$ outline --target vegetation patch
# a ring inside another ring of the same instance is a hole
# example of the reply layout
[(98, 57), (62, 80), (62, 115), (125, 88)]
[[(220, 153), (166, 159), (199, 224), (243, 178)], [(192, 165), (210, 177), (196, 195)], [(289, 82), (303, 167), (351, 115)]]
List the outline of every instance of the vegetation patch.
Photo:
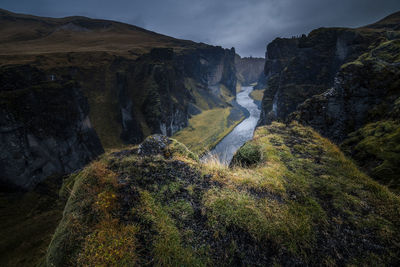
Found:
[(255, 100), (258, 101), (262, 101), (264, 94), (265, 89), (255, 89), (250, 93), (250, 97)]
[(343, 142), (341, 146), (346, 153), (356, 160), (357, 163), (374, 178), (394, 191), (399, 193), (400, 187), (400, 123), (396, 121), (388, 120), (368, 124), (355, 132), (350, 134), (348, 139)]
[[(75, 182), (64, 212), (64, 216), (48, 249), (47, 262), (61, 265), (119, 265), (193, 266), (256, 265), (368, 265), (394, 265), (398, 258), (400, 203), (399, 197), (361, 172), (334, 144), (320, 136), (310, 128), (294, 123), (287, 125), (275, 122), (271, 125), (258, 128), (253, 139), (244, 145), (263, 159), (250, 167), (237, 165), (230, 168), (212, 161), (204, 164), (192, 159), (179, 143), (158, 153), (139, 154), (140, 147), (107, 154), (103, 158), (72, 177)], [(95, 257), (96, 253), (102, 253), (102, 257)]]
[[(300, 262), (311, 265), (349, 263), (360, 265), (366, 264), (372, 259), (375, 264), (389, 264), (395, 260), (391, 255), (396, 255), (397, 243), (400, 237), (396, 234), (399, 214), (399, 198), (358, 170), (356, 166), (344, 156), (336, 146), (313, 131), (296, 123), (288, 125), (273, 122), (272, 126), (261, 127), (256, 130), (254, 139), (248, 143), (259, 147), (264, 159), (262, 163), (255, 165), (250, 169), (236, 166), (232, 169), (211, 167), (207, 169), (214, 174), (212, 179), (222, 185), (223, 189), (216, 188), (209, 191), (204, 199), (204, 204), (207, 208), (209, 216), (209, 224), (218, 236), (226, 236), (225, 232), (242, 231), (248, 233), (256, 240), (263, 240), (262, 244), (269, 243), (269, 250), (278, 249), (273, 254), (286, 253), (287, 258), (274, 258), (273, 262), (278, 262), (285, 265)], [(362, 258), (367, 253), (370, 257)], [(349, 242), (347, 237), (354, 241)]]
[(256, 164), (262, 161), (262, 154), (258, 146), (254, 144), (250, 143), (246, 143), (237, 151), (232, 161), (234, 165), (248, 166)]
[(200, 155), (206, 152), (213, 147), (227, 135), (240, 121), (236, 122), (232, 124), (227, 121), (232, 108), (215, 108), (217, 109), (205, 110), (200, 114), (193, 116), (189, 121), (189, 126), (176, 133), (173, 137), (187, 146), (192, 151)]

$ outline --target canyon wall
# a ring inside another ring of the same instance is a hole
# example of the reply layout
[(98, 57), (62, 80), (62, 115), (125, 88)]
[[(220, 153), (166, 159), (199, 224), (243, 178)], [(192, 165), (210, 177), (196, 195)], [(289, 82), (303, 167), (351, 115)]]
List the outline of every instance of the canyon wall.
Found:
[(400, 134), (399, 128), (400, 75), (400, 13), (398, 12), (376, 23), (356, 29), (334, 28), (323, 28), (312, 31), (309, 35), (287, 39), (278, 38), (268, 45), (265, 72), (267, 84), (262, 103), (263, 108), (260, 124), (268, 124), (275, 120), (286, 122), (296, 120), (317, 130), (320, 134), (341, 145), (342, 149), (349, 155), (371, 176), (395, 190), (400, 188), (399, 166), (400, 160), (400, 151), (397, 145)]
[[(208, 109), (232, 106), (222, 94), (236, 95), (235, 50), (175, 39), (122, 23), (78, 17), (55, 19), (22, 15), (0, 10), (0, 22), (10, 29), (14, 29), (14, 34), (0, 28), (2, 46), (0, 50), (1, 138), (1, 153), (0, 158), (1, 184), (27, 189), (34, 187), (37, 183), (52, 175), (62, 175), (79, 169), (107, 149), (120, 148), (127, 144), (137, 144), (150, 134), (158, 133), (170, 136), (187, 126), (190, 117)], [(30, 48), (23, 48), (28, 43)]]
[(243, 58), (238, 55), (236, 55), (235, 60), (235, 65), (237, 73), (238, 81), (243, 85), (248, 85), (252, 84), (256, 82), (260, 79), (260, 76), (263, 76), (263, 72), (265, 63), (265, 59), (263, 58), (243, 57)]

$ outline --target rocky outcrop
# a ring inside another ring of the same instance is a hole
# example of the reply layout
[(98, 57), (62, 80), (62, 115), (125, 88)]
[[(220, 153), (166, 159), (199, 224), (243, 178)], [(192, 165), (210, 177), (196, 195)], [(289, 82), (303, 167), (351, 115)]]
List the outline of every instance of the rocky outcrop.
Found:
[(295, 111), (298, 105), (314, 95), (322, 93), (332, 87), (336, 73), (339, 71), (341, 65), (345, 63), (356, 59), (359, 55), (367, 50), (368, 46), (376, 40), (378, 34), (364, 34), (358, 30), (339, 28), (323, 28), (312, 31), (308, 36), (295, 37), (290, 39), (284, 38), (278, 38), (268, 45), (266, 56), (266, 62), (264, 71), (267, 78), (267, 89), (264, 94), (264, 98), (262, 104), (263, 110), (259, 124), (265, 124), (269, 123), (273, 120), (285, 120), (289, 114)]
[[(316, 129), (322, 134), (337, 142), (343, 141), (348, 134), (360, 128), (367, 123), (389, 118), (392, 110), (395, 106), (395, 101), (400, 95), (400, 65), (396, 58), (400, 53), (400, 40), (393, 40), (385, 43), (363, 55), (357, 61), (344, 65), (335, 78), (334, 86), (322, 94), (314, 96), (307, 100), (299, 106), (297, 111), (288, 118), (295, 119)], [(392, 53), (397, 50), (397, 54), (389, 54), (395, 57), (387, 58), (384, 57), (385, 54)]]
[(398, 170), (400, 152), (397, 147), (399, 133), (397, 129), (399, 114), (400, 82), (400, 13), (396, 13), (376, 23), (357, 29), (319, 29), (299, 38), (285, 39), (278, 39), (268, 45), (265, 73), (268, 80), (263, 102), (262, 124), (269, 123), (274, 120), (289, 121), (296, 120), (305, 125), (311, 126), (324, 136), (328, 137), (336, 143), (342, 143), (341, 148), (356, 161), (364, 171), (393, 190), (398, 191), (400, 187), (400, 178)]
[(288, 118), (295, 119), (318, 130), (320, 133), (341, 144), (341, 148), (354, 159), (363, 170), (377, 180), (397, 192), (400, 190), (400, 181), (399, 168), (400, 158), (399, 139), (400, 135), (399, 126), (400, 111), (399, 107), (400, 101), (400, 40), (393, 40), (384, 42), (355, 61), (343, 66), (336, 77), (334, 86), (323, 94), (312, 97), (299, 106), (298, 110)]
[(96, 133), (92, 127), (89, 117), (89, 105), (78, 86), (75, 82), (61, 80), (56, 82), (37, 69), (30, 66), (7, 66), (0, 69), (1, 98), (0, 107), (0, 187), (14, 187), (29, 189), (49, 176), (70, 173), (82, 167), (104, 151), (102, 147)]
[(356, 265), (392, 266), (397, 264), (399, 253), (397, 242), (400, 238), (400, 198), (385, 187), (374, 182), (346, 158), (335, 145), (318, 135), (310, 128), (294, 123), (287, 125), (275, 122), (268, 126), (258, 128), (255, 133), (255, 139), (247, 143), (239, 151), (236, 168), (216, 168), (212, 162), (204, 164), (190, 157), (190, 153), (184, 145), (164, 136), (150, 136), (136, 149), (123, 150), (105, 155), (101, 161), (95, 161), (80, 172), (70, 177), (64, 191), (69, 197), (61, 219), (46, 253), (43, 265), (50, 266), (102, 265), (109, 266), (139, 266), (151, 264), (159, 266), (219, 266), (270, 266), (278, 264), (282, 266), (323, 266), (328, 263), (335, 266)]
[(265, 59), (263, 58), (244, 57), (242, 58), (238, 55), (236, 55), (235, 60), (235, 65), (237, 73), (238, 81), (240, 81), (242, 85), (250, 85), (250, 84), (258, 82), (261, 76), (264, 76), (263, 73), (265, 63)]

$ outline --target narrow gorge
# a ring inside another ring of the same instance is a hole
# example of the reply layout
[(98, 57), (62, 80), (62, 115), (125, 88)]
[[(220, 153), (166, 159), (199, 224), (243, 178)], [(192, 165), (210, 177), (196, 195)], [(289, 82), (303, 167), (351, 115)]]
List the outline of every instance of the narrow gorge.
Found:
[[(229, 48), (171, 37), (125, 23), (80, 16), (57, 18), (20, 14), (0, 9), (0, 266), (118, 266), (400, 266), (400, 12), (394, 13), (375, 23), (356, 28), (319, 28), (291, 38), (271, 37), (270, 31), (292, 28), (275, 36), (284, 36), (310, 25), (304, 18), (309, 17), (317, 25), (323, 24), (296, 5), (280, 9), (287, 2), (261, 5), (257, 3), (234, 2), (220, 6), (204, 6), (203, 2), (179, 4), (161, 1), (155, 5), (143, 2), (143, 14), (151, 10), (145, 21), (157, 23), (165, 15), (165, 32), (190, 29), (190, 39), (234, 42), (237, 46)], [(116, 0), (112, 7), (104, 2), (97, 7), (109, 14), (121, 6), (128, 10), (130, 21), (146, 24), (135, 12)], [(251, 56), (261, 42), (265, 58)], [(253, 29), (247, 26), (267, 16), (269, 25), (259, 23)], [(276, 16), (291, 8), (301, 15)], [(77, 7), (91, 14), (82, 1)], [(185, 16), (172, 16), (176, 9)], [(42, 3), (43, 13), (51, 5)], [(323, 9), (321, 4), (315, 5), (311, 10)], [(167, 28), (178, 20), (179, 27)], [(346, 5), (340, 6), (352, 14)]]

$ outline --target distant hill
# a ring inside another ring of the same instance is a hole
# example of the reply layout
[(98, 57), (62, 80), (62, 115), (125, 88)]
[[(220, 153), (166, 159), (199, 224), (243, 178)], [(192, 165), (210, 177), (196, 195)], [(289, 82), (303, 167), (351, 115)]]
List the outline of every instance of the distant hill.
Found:
[(396, 31), (400, 30), (400, 11), (392, 14), (375, 23), (362, 27), (361, 28), (379, 29), (384, 30), (396, 30)]
[(148, 51), (152, 47), (172, 47), (183, 48), (195, 45), (200, 46), (191, 41), (180, 40), (150, 31), (131, 25), (113, 21), (94, 19), (83, 17), (49, 18), (18, 14), (0, 9), (0, 22), (2, 26), (0, 29), (0, 55), (49, 53), (64, 52), (83, 52), (104, 51), (116, 53), (126, 56), (136, 56)]

